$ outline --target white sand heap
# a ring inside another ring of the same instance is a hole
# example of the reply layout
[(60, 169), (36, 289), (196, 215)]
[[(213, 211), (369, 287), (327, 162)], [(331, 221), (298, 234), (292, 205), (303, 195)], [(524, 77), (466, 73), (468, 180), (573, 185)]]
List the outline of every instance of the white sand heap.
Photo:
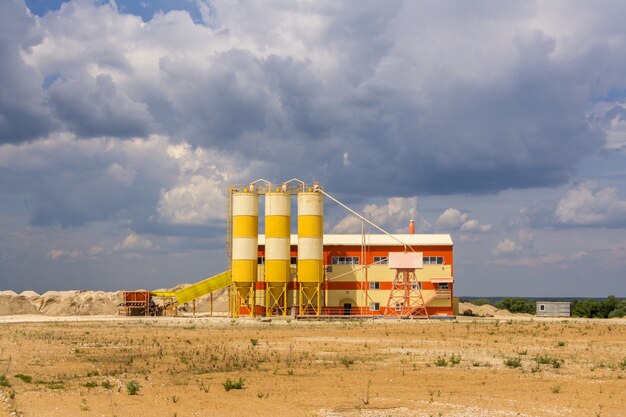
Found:
[(459, 315), (464, 315), (465, 312), (469, 312), (465, 315), (471, 315), (483, 317), (510, 316), (531, 316), (528, 314), (524, 314), (518, 313), (514, 314), (504, 309), (499, 309), (491, 305), (487, 304), (482, 305), (478, 306), (471, 303), (467, 303), (461, 302), (459, 305)]
[[(38, 314), (55, 316), (116, 315), (119, 311), (118, 305), (122, 302), (122, 291), (111, 292), (78, 290), (72, 291), (49, 291), (41, 295), (33, 291), (25, 291), (20, 294), (10, 290), (0, 291), (0, 315), (7, 315)], [(227, 288), (215, 292), (213, 296), (213, 311), (227, 311)], [(205, 313), (211, 311), (211, 296), (207, 295), (196, 300), (196, 313)], [(181, 312), (192, 312), (192, 302), (178, 307)], [(167, 291), (172, 291), (187, 285), (182, 284), (173, 289), (163, 289)]]

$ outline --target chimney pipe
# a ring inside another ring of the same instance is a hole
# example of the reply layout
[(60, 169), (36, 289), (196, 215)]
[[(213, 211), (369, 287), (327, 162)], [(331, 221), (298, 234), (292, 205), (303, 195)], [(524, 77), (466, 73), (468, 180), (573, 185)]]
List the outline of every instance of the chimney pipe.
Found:
[(415, 224), (413, 219), (412, 218), (409, 222), (409, 234), (415, 234)]

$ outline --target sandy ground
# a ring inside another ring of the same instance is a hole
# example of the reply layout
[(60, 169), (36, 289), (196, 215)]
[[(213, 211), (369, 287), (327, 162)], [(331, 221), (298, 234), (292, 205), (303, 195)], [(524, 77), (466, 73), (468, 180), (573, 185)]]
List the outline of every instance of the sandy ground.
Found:
[[(21, 316), (3, 317), (0, 326), (0, 374), (6, 373), (10, 387), (0, 387), (0, 415), (54, 416), (402, 416), (623, 416), (624, 393), (626, 388), (626, 322), (622, 320), (550, 320), (526, 318), (460, 318), (454, 321), (421, 321), (377, 320), (327, 322), (303, 322), (273, 319), (270, 323), (249, 319), (77, 317)], [(228, 379), (243, 379), (243, 389), (224, 390), (223, 383)], [(128, 395), (125, 384), (133, 380), (141, 385), (138, 395)]]

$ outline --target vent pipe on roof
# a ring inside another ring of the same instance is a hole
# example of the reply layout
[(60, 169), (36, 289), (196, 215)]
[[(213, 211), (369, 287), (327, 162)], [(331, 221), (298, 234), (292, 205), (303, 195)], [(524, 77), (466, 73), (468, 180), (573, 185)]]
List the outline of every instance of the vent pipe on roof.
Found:
[(412, 218), (409, 222), (409, 234), (415, 234), (415, 224), (413, 219)]

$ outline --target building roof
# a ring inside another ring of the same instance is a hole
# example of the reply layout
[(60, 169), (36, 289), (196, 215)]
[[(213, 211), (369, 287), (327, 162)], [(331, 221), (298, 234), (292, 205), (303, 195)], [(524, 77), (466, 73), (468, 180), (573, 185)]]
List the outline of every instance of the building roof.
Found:
[[(365, 234), (365, 244), (372, 246), (397, 246), (403, 243), (412, 246), (452, 246), (453, 242), (450, 234), (395, 234), (391, 235), (377, 234)], [(323, 244), (326, 246), (360, 246), (362, 243), (362, 234), (323, 234)], [(291, 245), (297, 245), (299, 237), (295, 234), (291, 234)], [(258, 245), (265, 245), (265, 235), (258, 235)]]

